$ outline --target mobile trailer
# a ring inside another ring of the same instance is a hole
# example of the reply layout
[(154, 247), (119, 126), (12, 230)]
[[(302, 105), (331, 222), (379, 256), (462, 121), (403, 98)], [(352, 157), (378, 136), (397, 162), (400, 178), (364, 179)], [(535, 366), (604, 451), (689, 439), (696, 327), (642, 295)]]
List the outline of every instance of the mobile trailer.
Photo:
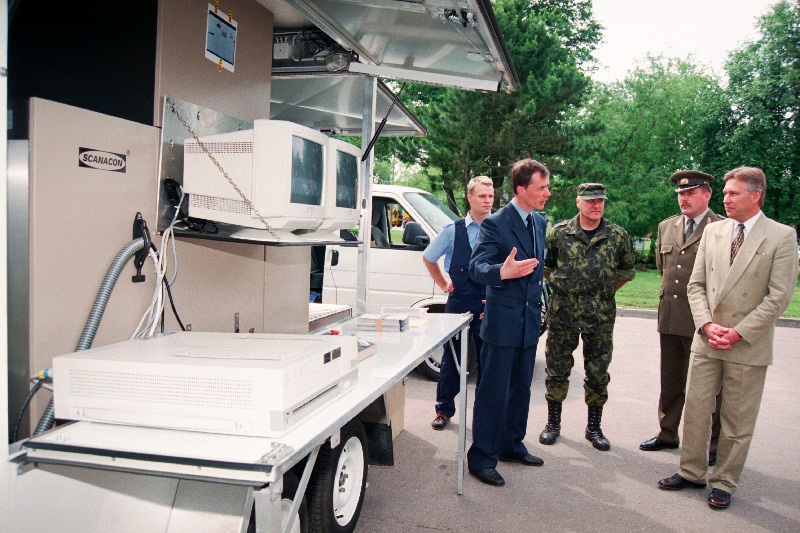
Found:
[[(14, 417), (28, 388), (28, 375), (50, 366), (52, 356), (73, 350), (109, 255), (130, 239), (130, 227), (136, 211), (161, 231), (167, 203), (163, 186), (171, 162), (163, 155), (181, 141), (164, 121), (168, 97), (247, 123), (258, 118), (288, 119), (330, 132), (372, 137), (377, 120), (390, 107), (391, 92), (377, 81), (377, 75), (484, 90), (512, 89), (516, 80), (487, 2), (459, 2), (456, 10), (439, 2), (388, 2), (381, 6), (340, 0), (340, 2), (234, 1), (221, 5), (187, 0), (122, 3), (99, 2), (43, 13), (24, 0), (9, 3), (8, 86), (4, 77), (2, 87), (9, 105), (9, 138), (22, 141), (9, 150), (16, 156), (8, 170), (9, 418)], [(364, 417), (368, 405), (383, 403), (383, 394), (421, 359), (464, 324), (459, 318), (432, 329), (434, 338), (414, 341), (415, 349), (398, 358), (403, 363), (376, 372), (372, 379), (366, 377), (370, 366), (379, 366), (379, 357), (364, 366), (365, 379), (372, 382), (370, 392), (318, 426), (296, 451), (266, 453), (258, 468), (247, 467), (248, 474), (230, 475), (224, 465), (237, 462), (119, 447), (107, 427), (98, 436), (82, 422), (13, 444), (4, 473), (3, 500), (13, 530), (136, 530), (145, 519), (153, 531), (195, 526), (206, 515), (246, 528), (252, 502), (266, 510), (256, 528), (279, 531), (285, 474), (298, 465), (312, 465), (316, 447), (325, 443), (334, 455), (343, 430), (350, 441), (351, 421)], [(300, 333), (308, 331), (308, 250), (304, 246), (254, 244), (250, 239), (199, 239), (187, 234), (176, 239), (177, 254), (182, 261), (181, 281), (174, 288), (195, 330)], [(369, 48), (373, 33), (355, 31), (354, 26), (375, 20), (374, 10), (397, 9), (390, 23), (407, 28), (397, 42), (411, 50), (403, 58), (425, 54), (413, 48), (429, 35), (440, 48), (464, 49), (464, 32), (475, 32), (462, 56), (446, 58), (434, 66), (402, 69), (388, 51)], [(96, 347), (126, 338), (151, 290), (121, 282), (111, 298), (95, 340)], [(422, 134), (420, 126), (401, 106), (395, 106), (383, 134)], [(225, 43), (208, 43), (208, 28), (219, 19), (221, 26), (235, 29), (235, 56), (228, 56)], [(322, 33), (331, 38), (324, 58), (309, 48)], [(29, 511), (46, 501), (53, 514), (31, 522)], [(33, 398), (31, 422), (45, 409), (46, 395)], [(146, 428), (134, 428), (157, 440), (188, 437), (175, 431), (155, 437)], [(88, 443), (112, 447), (87, 460)], [(334, 468), (298, 477), (300, 486), (314, 475), (333, 476)], [(354, 528), (357, 511), (336, 528)], [(331, 108), (330, 102), (345, 102), (359, 110)], [(464, 62), (467, 52), (482, 57), (482, 63)], [(340, 95), (336, 99), (322, 94), (334, 86)], [(371, 159), (364, 160), (363, 175), (370, 175)], [(372, 217), (366, 204), (360, 222)], [(197, 441), (184, 441), (178, 447), (196, 447)], [(364, 196), (369, 197), (370, 180), (364, 180)], [(365, 264), (369, 248), (362, 250), (360, 264)], [(342, 61), (348, 62), (345, 75), (331, 73), (342, 70)], [(366, 303), (366, 285), (358, 289)], [(178, 324), (167, 317), (167, 330)], [(213, 519), (198, 528), (213, 528)]]

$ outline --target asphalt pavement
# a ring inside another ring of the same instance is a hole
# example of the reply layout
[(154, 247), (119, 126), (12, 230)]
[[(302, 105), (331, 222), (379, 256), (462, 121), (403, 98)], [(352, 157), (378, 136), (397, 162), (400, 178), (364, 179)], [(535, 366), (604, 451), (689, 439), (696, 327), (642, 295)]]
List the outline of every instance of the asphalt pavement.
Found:
[[(602, 428), (611, 443), (611, 451), (596, 451), (584, 437), (587, 416), (582, 391), (583, 363), (579, 345), (569, 395), (563, 406), (562, 433), (554, 446), (539, 445), (538, 436), (546, 423), (544, 338), (539, 344), (532, 388), (532, 400), (525, 442), (530, 452), (546, 460), (541, 468), (501, 462), (497, 469), (506, 479), (505, 487), (490, 487), (466, 474), (463, 495), (457, 495), (457, 460), (458, 416), (442, 431), (432, 431), (436, 384), (414, 372), (407, 378), (404, 431), (394, 440), (394, 467), (370, 467), (367, 492), (356, 532), (521, 532), (560, 531), (625, 532), (632, 531), (665, 532), (800, 532), (800, 327), (777, 327), (774, 364), (769, 368), (762, 404), (747, 462), (729, 510), (711, 510), (705, 502), (710, 489), (686, 489), (674, 493), (657, 489), (657, 480), (677, 473), (681, 449), (652, 452), (639, 451), (638, 444), (658, 433), (659, 358), (658, 337), (652, 313), (622, 312), (614, 333), (615, 350), (610, 370), (609, 400), (604, 409)], [(474, 382), (468, 381), (468, 419), (467, 446), (471, 440), (470, 429)]]

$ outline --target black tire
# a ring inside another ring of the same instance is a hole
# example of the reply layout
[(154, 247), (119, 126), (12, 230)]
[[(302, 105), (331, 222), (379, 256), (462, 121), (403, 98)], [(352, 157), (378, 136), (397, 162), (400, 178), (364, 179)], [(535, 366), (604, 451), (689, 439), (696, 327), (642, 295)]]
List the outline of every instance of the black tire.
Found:
[(354, 530), (362, 507), (367, 481), (368, 455), (367, 440), (364, 428), (359, 420), (352, 420), (340, 429), (340, 444), (332, 449), (328, 441), (320, 449), (311, 477), (307, 494), (309, 514), (309, 533), (349, 533)]
[[(295, 498), (299, 484), (299, 478), (291, 471), (283, 474), (282, 513), (288, 513)], [(295, 520), (290, 533), (308, 533), (308, 511), (306, 498), (304, 497), (298, 510), (298, 515)], [(247, 533), (255, 533), (256, 529), (256, 513), (254, 508), (251, 513), (247, 531)], [(287, 519), (283, 518), (282, 525), (285, 525)]]
[(549, 307), (551, 296), (551, 291), (549, 285), (546, 280), (543, 281), (542, 302), (541, 321), (539, 335), (543, 335), (546, 331), (548, 327), (547, 318), (547, 312)]
[[(417, 370), (429, 380), (438, 382), (442, 359), (444, 351), (443, 345), (429, 355), (418, 365)], [(470, 334), (468, 349), (468, 372), (474, 373), (477, 367), (477, 359), (473, 340)], [(444, 313), (444, 306), (437, 305), (428, 308), (428, 313)]]
[[(432, 381), (438, 381), (441, 367), (441, 363), (444, 352), (444, 347), (440, 347), (424, 359), (417, 368), (425, 377)], [(477, 360), (473, 338), (470, 335), (468, 349), (468, 372), (473, 373), (477, 367)]]

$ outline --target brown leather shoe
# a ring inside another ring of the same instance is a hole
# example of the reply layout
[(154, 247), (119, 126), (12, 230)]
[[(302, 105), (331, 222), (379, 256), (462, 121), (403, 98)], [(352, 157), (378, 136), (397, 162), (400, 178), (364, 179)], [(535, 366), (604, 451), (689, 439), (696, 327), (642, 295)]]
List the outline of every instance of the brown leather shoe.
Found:
[(451, 417), (444, 415), (440, 413), (437, 413), (436, 418), (432, 421), (431, 425), (434, 430), (443, 430), (449, 422)]
[(683, 478), (680, 474), (676, 474), (668, 478), (663, 479), (658, 482), (659, 488), (665, 490), (681, 490), (685, 488), (702, 488), (708, 485), (704, 482), (701, 483), (688, 480)]
[(729, 507), (731, 500), (731, 494), (721, 489), (714, 488), (711, 492), (708, 497), (708, 505), (713, 509), (725, 509)]

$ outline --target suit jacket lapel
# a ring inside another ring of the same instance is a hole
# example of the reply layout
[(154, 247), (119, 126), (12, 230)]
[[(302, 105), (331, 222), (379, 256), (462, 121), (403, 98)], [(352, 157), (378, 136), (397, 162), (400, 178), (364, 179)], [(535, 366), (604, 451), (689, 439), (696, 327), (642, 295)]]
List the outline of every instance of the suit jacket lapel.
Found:
[[(681, 248), (682, 249), (692, 245), (698, 241), (703, 235), (703, 231), (710, 222), (711, 224), (713, 212), (709, 211), (703, 218), (698, 226), (694, 229), (694, 233), (689, 236), (689, 240), (685, 242)], [(675, 237), (679, 243), (683, 239), (683, 217), (678, 217), (678, 221), (674, 224), (675, 230)]]
[[(682, 247), (681, 243), (683, 242), (683, 216), (677, 216), (669, 229), (670, 235), (670, 239), (675, 243)], [(665, 242), (668, 242), (665, 238)]]
[(532, 240), (525, 223), (514, 208), (510, 207), (508, 215), (512, 217), (513, 229), (515, 234), (527, 258), (531, 258), (535, 257), (532, 247)]
[[(718, 301), (725, 297), (739, 280), (753, 259), (757, 250), (766, 237), (766, 225), (765, 218), (762, 214), (748, 233), (732, 265), (729, 266), (729, 270), (718, 295)], [(728, 224), (730, 232), (726, 232), (729, 236), (728, 240), (732, 237), (733, 228)], [(730, 262), (730, 242), (728, 241), (727, 257)]]

